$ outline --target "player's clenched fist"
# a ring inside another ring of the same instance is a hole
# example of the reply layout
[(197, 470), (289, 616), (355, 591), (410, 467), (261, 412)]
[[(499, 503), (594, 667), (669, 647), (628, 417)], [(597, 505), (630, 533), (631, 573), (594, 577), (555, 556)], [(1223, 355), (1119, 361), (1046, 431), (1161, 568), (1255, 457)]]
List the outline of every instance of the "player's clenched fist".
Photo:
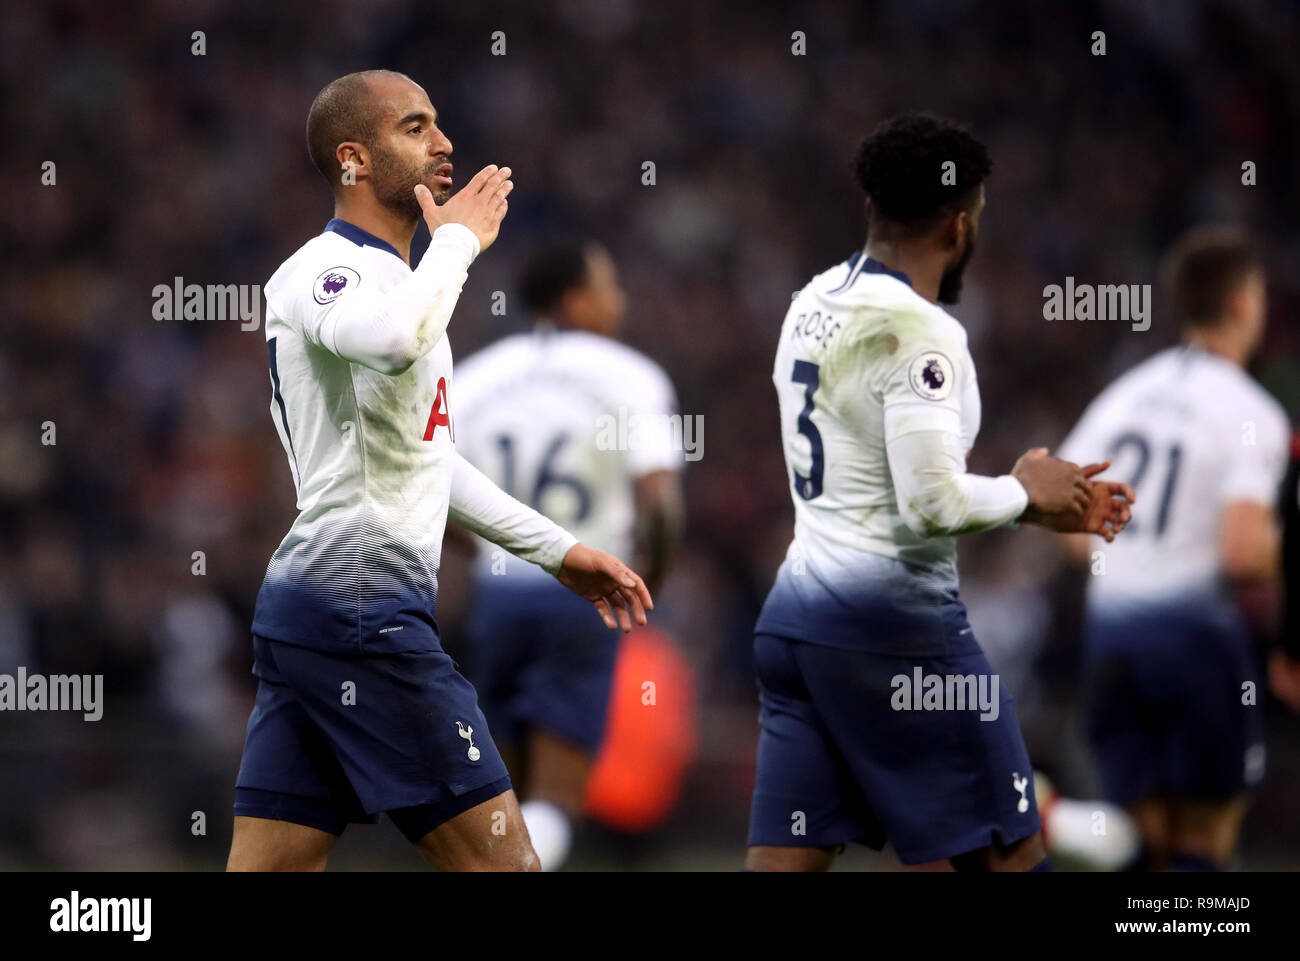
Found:
[(508, 209), (506, 198), (512, 190), (511, 168), (488, 165), (476, 174), (468, 184), (441, 206), (437, 205), (430, 190), (422, 184), (416, 186), (414, 190), (430, 232), (447, 223), (459, 223), (469, 228), (478, 238), (481, 252), (486, 250), (496, 239), (500, 224)]

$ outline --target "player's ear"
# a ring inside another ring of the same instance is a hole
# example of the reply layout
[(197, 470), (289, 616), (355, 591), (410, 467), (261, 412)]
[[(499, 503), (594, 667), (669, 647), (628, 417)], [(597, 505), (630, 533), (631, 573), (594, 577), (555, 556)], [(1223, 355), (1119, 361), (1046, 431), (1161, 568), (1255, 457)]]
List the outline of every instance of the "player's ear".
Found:
[(946, 245), (950, 248), (960, 248), (970, 228), (970, 218), (968, 212), (964, 210), (960, 210), (948, 219), (948, 224), (944, 238)]
[(343, 142), (336, 147), (336, 158), (339, 164), (341, 177), (345, 183), (354, 183), (369, 174), (369, 153), (365, 146), (358, 142)]

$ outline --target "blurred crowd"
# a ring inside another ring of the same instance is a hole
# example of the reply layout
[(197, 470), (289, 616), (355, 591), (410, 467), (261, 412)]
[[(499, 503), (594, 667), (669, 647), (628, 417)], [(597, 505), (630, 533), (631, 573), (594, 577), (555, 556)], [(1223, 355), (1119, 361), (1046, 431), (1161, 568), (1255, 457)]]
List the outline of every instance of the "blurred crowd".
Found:
[[(474, 265), (449, 332), (458, 357), (528, 322), (509, 295), (525, 252), (558, 232), (596, 237), (613, 251), (631, 300), (626, 338), (671, 373), (683, 413), (704, 416), (704, 458), (687, 466), (687, 539), (655, 613), (697, 671), (701, 754), (678, 811), (655, 843), (741, 851), (757, 730), (749, 631), (791, 534), (792, 517), (770, 376), (776, 336), (793, 291), (862, 245), (864, 211), (849, 165), (857, 141), (890, 112), (923, 107), (970, 123), (994, 156), (979, 244), (956, 315), (967, 327), (980, 379), (984, 422), (969, 468), (1002, 474), (1027, 447), (1057, 445), (1092, 395), (1121, 369), (1177, 339), (1158, 292), (1150, 331), (1114, 321), (1044, 321), (1042, 288), (1055, 282), (1154, 283), (1159, 254), (1184, 227), (1213, 220), (1249, 224), (1270, 257), (1270, 329), (1255, 372), (1293, 414), (1300, 410), (1300, 240), (1292, 217), (1299, 208), (1300, 7), (1288, 2), (919, 0), (849, 3), (568, 0), (545, 4), (321, 0), (199, 2), (55, 0), (6, 8), (0, 47), (12, 187), (0, 194), (5, 248), (0, 344), (0, 669), (105, 674), (105, 718), (0, 714), (0, 866), (215, 866), (224, 862), (235, 773), (253, 688), (248, 625), (266, 562), (294, 516), (292, 478), (272, 423), (264, 334), (232, 320), (154, 320), (156, 284), (260, 284), (332, 216), (328, 192), (306, 156), (304, 118), (316, 90), (341, 73), (378, 66), (404, 71), (428, 89), (462, 179), (489, 162), (512, 165), (516, 186), (498, 244)], [(1079, 583), (1034, 533), (1015, 530), (963, 544), (963, 590), (976, 631), (1015, 691), (1031, 752), (1069, 791), (1093, 788), (1072, 708)], [(1300, 728), (1278, 712), (1271, 742), (1273, 769), (1246, 828), (1246, 862), (1300, 864), (1300, 829), (1287, 812), (1300, 769)], [(506, 315), (492, 313), (492, 292), (507, 291)], [(192, 812), (206, 813), (208, 835), (194, 834)]]

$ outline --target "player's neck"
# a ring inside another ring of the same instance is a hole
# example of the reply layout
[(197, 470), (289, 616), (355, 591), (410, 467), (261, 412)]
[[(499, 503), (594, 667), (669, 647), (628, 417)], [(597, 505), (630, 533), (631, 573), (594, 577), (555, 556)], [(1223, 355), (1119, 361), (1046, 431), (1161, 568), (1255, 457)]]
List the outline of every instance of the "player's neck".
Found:
[(1226, 332), (1210, 330), (1185, 335), (1184, 342), (1187, 346), (1204, 351), (1227, 360), (1240, 367), (1244, 367), (1247, 359), (1246, 351), (1237, 338)]
[(381, 206), (336, 203), (334, 217), (345, 221), (388, 243), (395, 248), (406, 263), (410, 266), (410, 250), (416, 227), (416, 221), (406, 219), (402, 215)]
[(913, 245), (906, 243), (874, 240), (867, 243), (866, 256), (884, 265), (887, 269), (905, 274), (910, 281), (915, 292), (933, 303), (938, 303), (938, 295), (945, 267), (942, 260), (928, 251), (918, 249)]

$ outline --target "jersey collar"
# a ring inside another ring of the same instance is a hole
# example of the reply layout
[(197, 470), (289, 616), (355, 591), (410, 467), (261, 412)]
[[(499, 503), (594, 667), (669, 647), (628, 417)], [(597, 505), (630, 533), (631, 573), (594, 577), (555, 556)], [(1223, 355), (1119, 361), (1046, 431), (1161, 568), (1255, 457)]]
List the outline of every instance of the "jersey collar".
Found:
[(360, 228), (351, 223), (338, 218), (333, 218), (327, 224), (324, 232), (335, 232), (357, 245), (375, 247), (389, 252), (401, 259), (401, 255), (391, 244)]
[(845, 265), (850, 271), (844, 284), (834, 292), (839, 292), (851, 286), (860, 273), (869, 273), (886, 274), (901, 281), (914, 289), (909, 277), (903, 272), (889, 269), (882, 263), (870, 257), (863, 258), (863, 251), (856, 251), (845, 261)]

